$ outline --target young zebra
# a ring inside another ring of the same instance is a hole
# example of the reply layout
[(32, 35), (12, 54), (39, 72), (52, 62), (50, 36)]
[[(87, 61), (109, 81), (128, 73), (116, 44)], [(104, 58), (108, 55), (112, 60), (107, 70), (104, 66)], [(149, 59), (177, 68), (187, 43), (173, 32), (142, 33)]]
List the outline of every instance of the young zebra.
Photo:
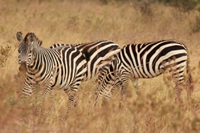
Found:
[(22, 93), (21, 98), (31, 96), (33, 92), (33, 86), (42, 84), (41, 85), (45, 86), (46, 93), (56, 86), (59, 86), (60, 89), (64, 89), (64, 91), (68, 94), (69, 98), (69, 103), (73, 105), (74, 97), (76, 91), (77, 91), (78, 87), (83, 79), (85, 78), (86, 74), (86, 65), (87, 61), (83, 54), (74, 47), (69, 46), (51, 49), (52, 48), (45, 48), (41, 47), (42, 43), (35, 35), (34, 33), (28, 33), (23, 40), (22, 32), (17, 32), (16, 36), (20, 44), (18, 50), (19, 54), (19, 58), (20, 68), (25, 66), (26, 71), (25, 72), (25, 80), (23, 84)]
[(190, 70), (188, 63), (188, 51), (186, 47), (181, 43), (175, 41), (165, 40), (161, 40), (163, 41), (152, 42), (141, 44), (131, 44), (124, 46), (121, 50), (116, 56), (116, 60), (112, 61), (112, 64), (104, 67), (98, 78), (99, 88), (98, 87), (99, 93), (96, 98), (95, 105), (99, 95), (104, 95), (104, 97), (109, 96), (105, 92), (107, 88), (106, 88), (109, 84), (114, 85), (118, 87), (122, 85), (122, 89), (121, 91), (122, 99), (126, 89), (125, 84), (129, 78), (136, 80), (140, 78), (152, 78), (158, 76), (164, 72), (165, 70), (169, 70), (171, 73), (175, 83), (175, 88), (178, 100), (182, 102), (180, 97), (182, 88), (184, 84), (184, 71), (185, 67), (189, 76), (189, 81), (188, 85), (187, 92), (189, 99), (193, 89), (191, 85), (192, 80)]
[(51, 49), (55, 48), (69, 46), (73, 46), (77, 48), (77, 49), (83, 53), (86, 58), (87, 62), (87, 70), (86, 75), (87, 79), (85, 80), (88, 80), (96, 76), (99, 71), (102, 67), (106, 65), (111, 64), (111, 61), (114, 60), (114, 55), (115, 55), (120, 52), (120, 47), (115, 43), (111, 41), (107, 40), (99, 40), (101, 41), (96, 41), (87, 43), (75, 44), (55, 44), (50, 47)]

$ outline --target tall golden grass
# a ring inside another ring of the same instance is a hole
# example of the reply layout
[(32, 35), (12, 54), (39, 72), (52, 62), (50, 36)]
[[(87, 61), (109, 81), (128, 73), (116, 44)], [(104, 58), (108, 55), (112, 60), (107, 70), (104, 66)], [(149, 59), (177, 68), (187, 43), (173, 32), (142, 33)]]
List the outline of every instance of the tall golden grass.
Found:
[[(0, 80), (0, 132), (58, 132), (109, 132), (144, 133), (193, 132), (200, 132), (200, 74), (200, 32), (193, 33), (192, 28), (195, 23), (195, 17), (199, 15), (195, 10), (190, 13), (180, 13), (174, 8), (155, 3), (151, 9), (152, 13), (150, 16), (142, 14), (139, 10), (139, 6), (135, 2), (118, 3), (112, 2), (106, 5), (98, 1), (80, 1), (82, 0), (69, 1), (53, 0), (49, 1), (37, 0), (33, 1), (19, 0), (0, 0), (0, 45), (2, 49), (7, 46), (11, 46), (11, 50), (7, 50), (9, 53), (7, 60), (0, 68), (1, 75)], [(18, 42), (15, 36), (17, 31), (21, 31), (24, 35), (28, 32), (34, 32), (43, 42), (43, 47), (48, 47), (54, 43), (79, 43), (105, 39), (112, 40), (122, 46), (129, 43), (140, 43), (164, 39), (174, 39), (185, 44), (188, 48), (190, 55), (194, 88), (191, 102), (186, 102), (188, 101), (184, 90), (182, 96), (184, 103), (180, 109), (174, 102), (175, 94), (173, 88), (173, 84), (168, 73), (152, 79), (141, 79), (140, 91), (142, 96), (137, 96), (131, 83), (130, 82), (126, 93), (126, 98), (123, 102), (123, 109), (119, 110), (120, 95), (120, 91), (115, 90), (112, 98), (102, 107), (99, 102), (96, 107), (93, 107), (97, 85), (95, 79), (82, 83), (77, 93), (78, 99), (78, 104), (74, 111), (67, 118), (66, 113), (66, 107), (67, 95), (61, 90), (53, 90), (51, 95), (44, 100), (38, 100), (38, 95), (35, 95), (32, 99), (23, 101), (18, 100), (16, 92), (20, 89), (20, 82), (15, 78), (18, 71), (18, 50), (17, 52)]]

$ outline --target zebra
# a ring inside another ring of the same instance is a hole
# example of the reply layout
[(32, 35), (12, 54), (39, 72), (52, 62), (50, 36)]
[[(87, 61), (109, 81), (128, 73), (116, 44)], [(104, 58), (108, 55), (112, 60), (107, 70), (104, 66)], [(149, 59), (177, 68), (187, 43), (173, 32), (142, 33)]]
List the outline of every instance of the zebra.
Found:
[(69, 46), (73, 46), (75, 47), (85, 55), (87, 62), (87, 66), (86, 79), (84, 80), (88, 80), (94, 78), (99, 72), (103, 67), (109, 64), (111, 64), (112, 60), (116, 59), (113, 56), (120, 52), (120, 48), (118, 44), (114, 43), (113, 41), (107, 40), (98, 40), (100, 41), (95, 41), (87, 43), (75, 44), (62, 44), (56, 43), (58, 44), (54, 44), (49, 48), (55, 48)]
[(111, 65), (104, 66), (98, 77), (98, 87), (99, 93), (96, 97), (95, 103), (96, 105), (98, 97), (103, 95), (103, 97), (110, 97), (110, 90), (106, 87), (109, 85), (115, 86), (119, 88), (121, 85), (121, 92), (122, 100), (125, 93), (126, 87), (125, 85), (128, 79), (137, 80), (140, 78), (152, 78), (156, 77), (160, 75), (167, 70), (171, 73), (174, 80), (175, 86), (174, 88), (176, 92), (177, 96), (175, 100), (176, 102), (177, 98), (181, 104), (182, 100), (180, 97), (183, 85), (184, 85), (184, 70), (186, 69), (188, 74), (187, 87), (186, 91), (189, 99), (193, 90), (191, 73), (189, 63), (189, 56), (188, 51), (185, 45), (181, 43), (177, 42), (173, 40), (162, 40), (160, 41), (151, 42), (140, 44), (129, 44), (124, 46), (121, 50), (115, 57), (116, 59), (112, 61)]
[(53, 88), (57, 86), (62, 89), (68, 94), (69, 98), (68, 102), (70, 103), (69, 106), (74, 104), (75, 93), (78, 89), (79, 85), (86, 76), (86, 66), (87, 62), (85, 56), (75, 47), (70, 47), (72, 46), (53, 48), (55, 49), (41, 47), (42, 41), (38, 39), (34, 33), (27, 33), (23, 39), (21, 32), (17, 32), (16, 36), (19, 43), (19, 49), (18, 47), (19, 57), (18, 55), (20, 67), (25, 67), (25, 78), (22, 86), (22, 93), (20, 97), (21, 98), (32, 96), (34, 90), (32, 89), (37, 85), (44, 85), (46, 91), (44, 95), (46, 95)]

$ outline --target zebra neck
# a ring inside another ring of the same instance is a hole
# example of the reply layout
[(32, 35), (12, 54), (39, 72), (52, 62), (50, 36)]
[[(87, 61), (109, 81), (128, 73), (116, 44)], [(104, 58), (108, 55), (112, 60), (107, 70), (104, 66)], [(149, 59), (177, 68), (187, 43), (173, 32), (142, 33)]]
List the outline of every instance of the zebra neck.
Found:
[(29, 70), (34, 73), (35, 73), (39, 72), (42, 68), (43, 67), (47, 66), (46, 65), (46, 59), (48, 58), (48, 54), (46, 53), (48, 53), (45, 48), (44, 48), (40, 47), (42, 48), (38, 48), (35, 50), (34, 51), (33, 57), (34, 55), (33, 59), (33, 63), (29, 66)]

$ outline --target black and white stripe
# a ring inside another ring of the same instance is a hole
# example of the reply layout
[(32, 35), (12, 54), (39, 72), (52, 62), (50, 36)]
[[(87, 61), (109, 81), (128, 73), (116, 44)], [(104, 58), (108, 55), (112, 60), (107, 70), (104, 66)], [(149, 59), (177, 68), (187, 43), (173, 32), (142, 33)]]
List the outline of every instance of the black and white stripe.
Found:
[(25, 79), (22, 90), (22, 95), (21, 97), (31, 96), (33, 92), (33, 89), (34, 85), (40, 85), (40, 84), (44, 86), (47, 94), (53, 87), (57, 86), (61, 89), (64, 89), (65, 92), (69, 94), (69, 100), (73, 100), (74, 95), (73, 92), (77, 91), (78, 87), (83, 79), (85, 78), (86, 74), (86, 63), (87, 63), (86, 59), (82, 53), (74, 47), (69, 46), (67, 47), (60, 47), (52, 49), (53, 48), (45, 48), (41, 47), (42, 41), (41, 41), (36, 37), (34, 33), (28, 33), (23, 40), (22, 34), (21, 32), (17, 32), (17, 40), (20, 42), (18, 51), (19, 53), (19, 59), (20, 67), (21, 67), (25, 66), (26, 70), (25, 71)]
[(111, 61), (115, 58), (113, 58), (115, 54), (119, 53), (120, 49), (120, 47), (115, 43), (111, 41), (107, 40), (99, 40), (101, 41), (96, 41), (87, 43), (75, 44), (55, 44), (50, 47), (51, 48), (55, 48), (67, 46), (73, 46), (75, 47), (85, 55), (87, 62), (87, 71), (86, 73), (87, 79), (90, 79), (96, 76), (99, 71), (102, 67), (106, 65), (111, 64)]
[[(121, 50), (116, 56), (116, 60), (112, 61), (112, 64), (104, 67), (98, 78), (99, 88), (99, 95), (109, 96), (105, 92), (106, 90), (110, 90), (106, 87), (110, 84), (118, 87), (122, 85), (122, 97), (125, 92), (125, 85), (126, 81), (130, 78), (136, 80), (140, 78), (152, 78), (158, 76), (164, 72), (165, 70), (169, 70), (171, 73), (173, 78), (176, 85), (175, 89), (177, 94), (177, 98), (181, 101), (180, 97), (181, 91), (180, 85), (183, 85), (184, 81), (184, 71), (186, 67), (189, 75), (189, 81), (190, 85), (192, 81), (191, 75), (189, 70), (188, 61), (188, 51), (186, 47), (181, 43), (175, 41), (167, 40), (161, 40), (163, 41), (152, 42), (141, 44), (131, 44), (124, 46)], [(190, 97), (192, 90), (191, 84), (187, 90), (188, 96)]]

